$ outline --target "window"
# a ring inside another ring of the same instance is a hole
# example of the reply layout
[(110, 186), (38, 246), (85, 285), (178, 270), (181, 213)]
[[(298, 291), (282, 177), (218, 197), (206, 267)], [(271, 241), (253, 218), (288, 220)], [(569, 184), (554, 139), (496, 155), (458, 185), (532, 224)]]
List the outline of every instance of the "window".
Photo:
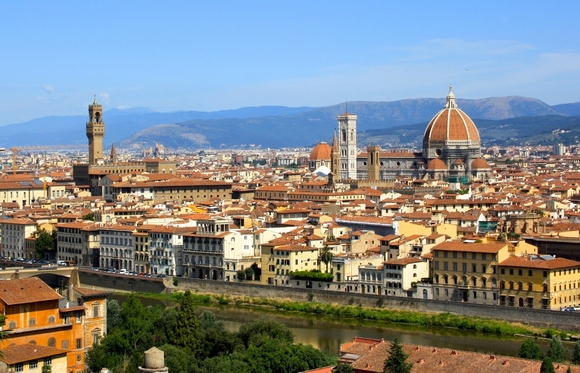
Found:
[(472, 253), (472, 260), (476, 260), (477, 258), (477, 254), (476, 253)]
[(457, 267), (458, 269), (457, 264), (456, 262), (455, 262), (452, 263), (453, 271), (457, 271)]
[(61, 348), (67, 350), (68, 350), (69, 346), (69, 344), (68, 340), (65, 340), (61, 341)]
[(51, 357), (48, 357), (44, 358), (44, 365), (52, 365), (52, 359)]
[(33, 369), (37, 368), (38, 364), (37, 361), (30, 361), (29, 364), (29, 369)]
[(14, 370), (17, 372), (22, 372), (23, 370), (23, 364), (21, 363), (17, 363), (16, 365), (15, 363)]
[(93, 317), (99, 317), (99, 305), (98, 303), (94, 303), (93, 306)]
[(82, 313), (83, 312), (77, 311), (76, 314), (76, 323), (81, 323)]
[(83, 339), (79, 338), (77, 339), (76, 340), (76, 349), (81, 349), (82, 347), (82, 340)]
[(36, 324), (36, 320), (35, 318), (31, 318), (30, 320), (29, 318), (29, 327), (34, 327)]
[(17, 323), (14, 321), (10, 321), (9, 324), (9, 329), (15, 329), (17, 327)]
[(51, 347), (56, 347), (56, 339), (53, 337), (52, 337), (48, 339), (48, 346)]

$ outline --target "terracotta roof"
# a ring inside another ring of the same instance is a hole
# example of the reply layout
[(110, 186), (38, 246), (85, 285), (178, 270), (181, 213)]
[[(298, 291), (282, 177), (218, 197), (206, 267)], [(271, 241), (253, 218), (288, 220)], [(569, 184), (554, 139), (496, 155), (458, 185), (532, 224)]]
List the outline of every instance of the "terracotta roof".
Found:
[(331, 161), (332, 148), (330, 145), (325, 142), (321, 142), (313, 148), (309, 158), (310, 161), (325, 160)]
[(521, 257), (511, 256), (497, 265), (507, 267), (531, 268), (546, 269), (560, 269), (578, 267), (580, 266), (580, 262), (564, 258), (556, 258), (545, 260), (540, 257), (536, 256), (531, 256)]
[(48, 357), (60, 355), (66, 355), (67, 351), (52, 347), (33, 344), (23, 344), (21, 345), (15, 345), (0, 349), (3, 356), (0, 360), (3, 361), (9, 365), (35, 360), (39, 360)]
[(23, 279), (0, 281), (0, 300), (7, 305), (11, 305), (31, 303), (54, 300), (58, 300), (62, 297), (40, 279), (35, 277)]

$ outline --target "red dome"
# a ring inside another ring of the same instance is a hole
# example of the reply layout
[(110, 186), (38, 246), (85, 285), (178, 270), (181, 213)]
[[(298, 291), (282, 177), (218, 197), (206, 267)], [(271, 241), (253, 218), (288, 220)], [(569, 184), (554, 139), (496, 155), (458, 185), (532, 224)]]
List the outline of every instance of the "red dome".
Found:
[(424, 142), (467, 142), (479, 142), (480, 138), (479, 133), (474, 123), (468, 115), (458, 108), (455, 101), (455, 97), (450, 88), (445, 107), (434, 116), (429, 123), (426, 129), (424, 137)]
[(427, 166), (427, 169), (430, 170), (447, 170), (447, 167), (444, 161), (438, 158), (437, 158), (430, 160)]
[(310, 161), (331, 161), (332, 149), (330, 145), (325, 142), (321, 142), (313, 148), (309, 158)]
[(472, 169), (488, 169), (490, 168), (486, 161), (482, 158), (477, 158), (472, 161), (471, 166)]

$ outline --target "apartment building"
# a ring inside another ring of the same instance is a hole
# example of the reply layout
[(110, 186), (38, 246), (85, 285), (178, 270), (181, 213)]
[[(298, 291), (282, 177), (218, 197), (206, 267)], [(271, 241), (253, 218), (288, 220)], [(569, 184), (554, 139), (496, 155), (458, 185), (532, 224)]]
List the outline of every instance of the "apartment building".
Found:
[(129, 271), (134, 271), (134, 252), (133, 235), (136, 230), (134, 226), (127, 226), (115, 224), (111, 224), (99, 228), (100, 249), (100, 268), (125, 269)]
[(502, 242), (492, 243), (466, 243), (457, 241), (447, 241), (433, 247), (432, 251), (433, 257), (433, 279), (434, 299), (487, 304), (497, 304), (499, 295), (498, 288), (499, 275), (497, 265), (508, 258), (510, 254), (514, 252), (509, 243)]
[(503, 306), (558, 310), (580, 306), (580, 262), (563, 258), (558, 258), (548, 255), (526, 255), (521, 257), (511, 256), (498, 264), (499, 272), (499, 305)]
[(37, 223), (29, 218), (11, 218), (13, 219), (4, 220), (0, 224), (2, 251), (2, 256), (13, 259), (19, 258), (26, 259), (26, 238), (31, 237), (37, 229)]

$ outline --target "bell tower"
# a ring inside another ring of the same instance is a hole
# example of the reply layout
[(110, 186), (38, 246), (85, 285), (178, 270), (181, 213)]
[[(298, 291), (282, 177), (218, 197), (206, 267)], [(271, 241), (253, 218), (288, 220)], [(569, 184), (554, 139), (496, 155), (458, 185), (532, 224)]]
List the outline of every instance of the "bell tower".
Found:
[(88, 106), (89, 114), (89, 120), (86, 124), (86, 134), (88, 139), (89, 151), (89, 165), (101, 164), (104, 162), (103, 151), (103, 139), (105, 132), (105, 126), (102, 117), (102, 106), (98, 104), (95, 96), (93, 104)]
[(338, 144), (340, 155), (340, 180), (357, 180), (357, 152), (356, 127), (357, 115), (347, 113), (337, 116), (338, 124)]

